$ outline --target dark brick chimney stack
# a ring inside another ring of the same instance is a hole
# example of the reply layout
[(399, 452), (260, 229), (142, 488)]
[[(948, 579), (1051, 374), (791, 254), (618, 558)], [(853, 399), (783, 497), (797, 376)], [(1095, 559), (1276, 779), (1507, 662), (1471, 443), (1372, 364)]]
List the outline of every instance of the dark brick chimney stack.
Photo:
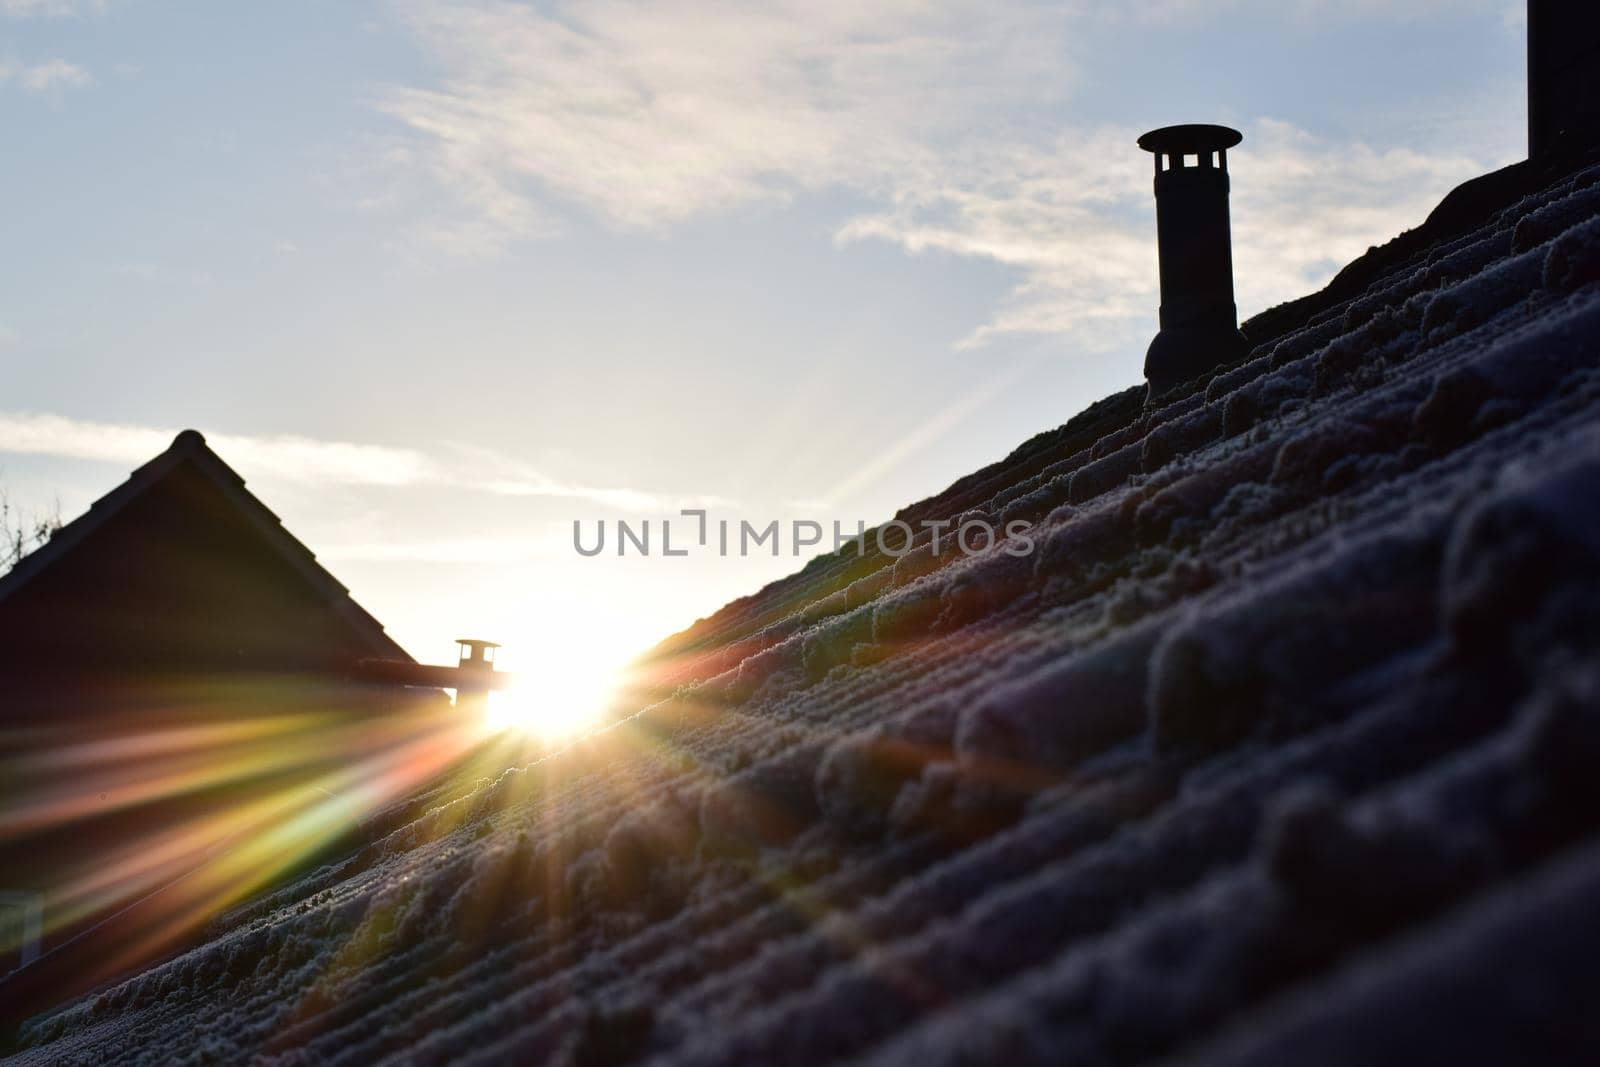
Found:
[(1600, 141), (1600, 5), (1590, 0), (1528, 0), (1528, 97), (1530, 158), (1538, 159), (1562, 149), (1568, 150)]
[(1155, 130), (1139, 138), (1139, 147), (1154, 154), (1161, 302), (1160, 331), (1149, 346), (1144, 367), (1150, 400), (1220, 365), (1242, 358), (1249, 347), (1238, 329), (1232, 271), (1227, 150), (1241, 142), (1242, 134), (1230, 128), (1213, 125), (1180, 125)]

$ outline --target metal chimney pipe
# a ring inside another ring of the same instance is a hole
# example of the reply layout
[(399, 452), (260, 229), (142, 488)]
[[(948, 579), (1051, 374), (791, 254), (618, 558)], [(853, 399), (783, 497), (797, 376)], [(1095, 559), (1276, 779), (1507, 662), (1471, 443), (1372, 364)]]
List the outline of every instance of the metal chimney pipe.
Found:
[(1600, 141), (1600, 6), (1577, 0), (1529, 0), (1527, 12), (1529, 155), (1536, 160), (1560, 149), (1580, 149)]
[(1217, 125), (1180, 125), (1154, 130), (1138, 139), (1139, 147), (1154, 154), (1161, 300), (1160, 331), (1148, 347), (1144, 369), (1151, 401), (1181, 383), (1244, 356), (1249, 346), (1238, 329), (1232, 270), (1227, 150), (1243, 141), (1239, 131)]

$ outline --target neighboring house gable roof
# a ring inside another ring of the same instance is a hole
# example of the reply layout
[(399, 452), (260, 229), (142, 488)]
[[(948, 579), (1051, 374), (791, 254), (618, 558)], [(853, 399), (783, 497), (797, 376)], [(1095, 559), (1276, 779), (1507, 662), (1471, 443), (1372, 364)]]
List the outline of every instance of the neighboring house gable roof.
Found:
[(285, 528), (280, 519), (246, 488), (245, 480), (211, 449), (200, 432), (189, 428), (176, 435), (170, 447), (132, 472), (126, 481), (95, 501), (85, 513), (57, 530), (50, 538), (0, 578), (0, 609), (31, 582), (70, 557), (76, 549), (133, 501), (173, 474), (180, 465), (189, 464), (219, 490), (232, 509), (260, 534), (264, 543), (313, 591), (317, 598), (346, 623), (372, 657), (410, 661), (411, 657), (385, 632), (381, 623), (352, 599), (347, 588), (317, 562), (315, 554)]

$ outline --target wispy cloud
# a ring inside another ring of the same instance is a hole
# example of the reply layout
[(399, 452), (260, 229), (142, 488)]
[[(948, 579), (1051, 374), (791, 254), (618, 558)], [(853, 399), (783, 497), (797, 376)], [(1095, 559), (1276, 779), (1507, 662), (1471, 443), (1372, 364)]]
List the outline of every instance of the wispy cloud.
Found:
[[(292, 435), (264, 436), (209, 434), (208, 443), (235, 465), (260, 478), (288, 478), (312, 484), (344, 484), (396, 486), (437, 479), (441, 473), (433, 461), (415, 450), (316, 439)], [(0, 413), (0, 452), (55, 456), (131, 465), (141, 463), (168, 448), (177, 430), (173, 429), (75, 419), (51, 413)]]
[[(1015, 286), (987, 323), (964, 340), (971, 346), (1008, 333), (1061, 333), (1085, 348), (1125, 342), (1132, 324), (1148, 324), (1156, 302), (1148, 158), (1132, 148), (1137, 129), (1072, 126), (1063, 117), (1076, 39), (1097, 23), (1127, 19), (1205, 18), (1217, 7), (1192, 0), (1140, 0), (1125, 5), (1033, 4), (1017, 0), (911, 0), (871, 5), (833, 0), (763, 4), (627, 0), (534, 7), (497, 0), (407, 0), (396, 8), (440, 69), (433, 85), (392, 90), (378, 104), (410, 132), (382, 149), (389, 174), (425, 174), (453, 194), (455, 214), (426, 223), (421, 236), (437, 244), (479, 253), (546, 232), (560, 211), (582, 210), (616, 227), (660, 231), (690, 217), (821, 190), (844, 190), (874, 205), (838, 228), (840, 243), (869, 240), (995, 262), (1015, 272)], [(1387, 151), (1357, 142), (1326, 140), (1265, 117), (1252, 123), (1234, 165), (1239, 298), (1245, 312), (1269, 305), (1324, 282), (1335, 266), (1417, 221), (1445, 188), (1493, 163), (1461, 152)], [(1498, 6), (1504, 0), (1428, 0), (1421, 7), (1370, 2), (1230, 0), (1265, 17), (1403, 19)]]
[[(1140, 130), (1128, 128), (1064, 136), (1046, 145), (993, 145), (967, 159), (955, 159), (899, 189), (887, 208), (852, 219), (839, 231), (841, 240), (889, 240), (915, 253), (931, 250), (990, 260), (1014, 268), (1021, 280), (991, 321), (965, 340), (970, 346), (1002, 333), (1072, 333), (1075, 343), (1091, 348), (1118, 340), (1130, 323), (1149, 320), (1158, 301), (1149, 156), (1129, 150)], [(1261, 119), (1247, 127), (1247, 147), (1232, 154), (1236, 278), (1240, 308), (1247, 313), (1301, 294), (1327, 280), (1338, 266), (1423, 218), (1441, 190), (1482, 170), (1482, 163), (1462, 155), (1377, 150), (1360, 143), (1329, 143), (1281, 121)]]
[(836, 0), (686, 3), (663, 0), (610, 0), (543, 10), (494, 0), (414, 0), (398, 10), (443, 68), (437, 86), (394, 90), (379, 106), (420, 136), (421, 162), (509, 239), (539, 225), (541, 200), (580, 205), (620, 226), (655, 229), (698, 213), (835, 185), (884, 187), (886, 176), (930, 163), (932, 148), (1005, 103), (1034, 106), (1059, 95), (1065, 82), (1059, 64), (1066, 9), (966, 0), (864, 4)]
[(0, 17), (15, 18), (76, 18), (102, 13), (110, 7), (110, 0), (0, 0)]
[[(444, 444), (437, 452), (289, 435), (208, 434), (208, 444), (250, 479), (276, 480), (306, 486), (359, 486), (463, 490), (505, 496), (532, 496), (583, 501), (610, 509), (626, 511), (666, 511), (681, 505), (678, 498), (629, 488), (593, 486), (556, 479), (510, 460), (486, 467), (482, 451)], [(51, 413), (0, 413), (0, 452), (84, 459), (134, 466), (167, 449), (176, 429), (75, 419)]]
[[(94, 77), (85, 67), (62, 58), (53, 58), (40, 61), (25, 61), (10, 57), (0, 57), (0, 86), (12, 86), (34, 95), (57, 94), (69, 90), (84, 89), (96, 83)], [(79, 19), (102, 13), (110, 6), (111, 0), (0, 0), (0, 19), (20, 20), (37, 19)]]
[(31, 93), (45, 93), (70, 89), (84, 88), (93, 84), (93, 79), (87, 70), (80, 66), (62, 59), (55, 59), (34, 63), (27, 63), (4, 59), (0, 59), (0, 84), (11, 84)]

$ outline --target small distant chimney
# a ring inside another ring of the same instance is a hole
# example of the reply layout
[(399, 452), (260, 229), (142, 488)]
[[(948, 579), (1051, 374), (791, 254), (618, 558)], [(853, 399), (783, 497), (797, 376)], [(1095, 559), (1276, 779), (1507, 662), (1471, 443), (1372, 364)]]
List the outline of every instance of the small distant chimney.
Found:
[(357, 661), (352, 668), (352, 677), (369, 684), (455, 690), (457, 707), (482, 709), (491, 691), (510, 689), (516, 682), (516, 676), (495, 669), (495, 652), (500, 646), (493, 642), (470, 638), (458, 639), (459, 650), (457, 666), (432, 665), (417, 663), (409, 659), (393, 660), (366, 658)]
[(461, 669), (492, 671), (495, 655), (494, 651), (500, 647), (497, 643), (480, 639), (466, 638), (457, 638), (459, 656), (458, 665)]
[(1591, 0), (1528, 0), (1528, 66), (1529, 157), (1539, 159), (1559, 149), (1590, 145), (1600, 139), (1600, 7)]
[(1180, 125), (1155, 130), (1138, 139), (1139, 147), (1154, 154), (1161, 300), (1160, 331), (1149, 346), (1144, 367), (1150, 400), (1211, 369), (1243, 357), (1249, 346), (1238, 328), (1232, 273), (1227, 150), (1243, 141), (1239, 131), (1217, 125)]
[(462, 710), (481, 711), (487, 701), (494, 669), (495, 650), (501, 647), (497, 643), (474, 638), (458, 638), (459, 651), (458, 663), (459, 679), (456, 685), (456, 706)]

